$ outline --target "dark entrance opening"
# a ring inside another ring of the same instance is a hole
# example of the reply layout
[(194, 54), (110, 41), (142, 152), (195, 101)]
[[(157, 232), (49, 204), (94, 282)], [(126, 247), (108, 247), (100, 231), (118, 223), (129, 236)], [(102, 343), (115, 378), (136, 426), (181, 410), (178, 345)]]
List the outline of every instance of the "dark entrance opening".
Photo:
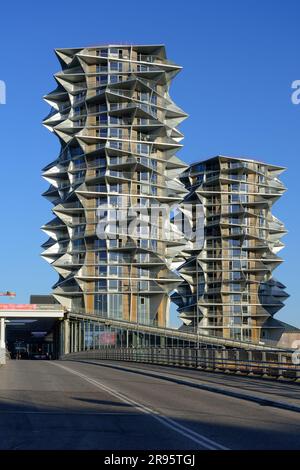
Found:
[(57, 349), (57, 329), (58, 320), (51, 318), (24, 318), (19, 319), (9, 319), (6, 323), (6, 343), (11, 359), (52, 359), (56, 358), (58, 352)]

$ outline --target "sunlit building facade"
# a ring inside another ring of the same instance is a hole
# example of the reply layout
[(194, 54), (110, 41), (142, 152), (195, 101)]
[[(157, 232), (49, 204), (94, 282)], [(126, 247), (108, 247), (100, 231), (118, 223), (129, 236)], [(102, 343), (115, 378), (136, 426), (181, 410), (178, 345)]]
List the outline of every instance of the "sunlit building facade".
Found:
[[(284, 286), (273, 277), (273, 270), (283, 261), (277, 254), (284, 246), (280, 238), (286, 233), (284, 226), (271, 212), (273, 204), (285, 191), (284, 185), (278, 178), (284, 168), (247, 159), (218, 156), (208, 160), (193, 164), (181, 175), (181, 180), (189, 191), (185, 201), (196, 207), (201, 206), (203, 214), (203, 239), (201, 244), (192, 245), (180, 254), (185, 260), (178, 269), (184, 281), (172, 295), (172, 299), (177, 305), (179, 314), (185, 329), (209, 335), (254, 342), (279, 339), (283, 326), (272, 317), (283, 307), (283, 302), (287, 295), (284, 291)], [(199, 222), (199, 217), (195, 217), (196, 211), (191, 211), (191, 218), (194, 228)]]
[[(44, 98), (53, 107), (43, 124), (58, 137), (61, 147), (59, 156), (43, 169), (43, 176), (51, 185), (44, 195), (53, 205), (54, 219), (42, 227), (50, 238), (44, 243), (42, 256), (58, 271), (59, 279), (53, 289), (54, 296), (70, 313), (117, 319), (148, 325), (165, 326), (168, 319), (170, 292), (182, 281), (172, 268), (172, 261), (179, 247), (164, 236), (162, 215), (155, 226), (149, 223), (150, 206), (162, 204), (170, 206), (182, 200), (187, 192), (178, 176), (188, 166), (176, 157), (183, 136), (177, 128), (186, 115), (172, 100), (169, 94), (170, 83), (182, 67), (167, 60), (164, 45), (104, 45), (93, 47), (55, 50), (63, 70), (54, 75), (58, 87)], [(126, 215), (120, 223), (119, 214)]]
[[(73, 350), (100, 345), (100, 337), (107, 327), (99, 319), (117, 320), (134, 324), (164, 327), (168, 325), (170, 301), (174, 301), (185, 330), (202, 334), (252, 342), (278, 340), (284, 328), (272, 317), (282, 306), (287, 295), (282, 284), (273, 277), (273, 271), (283, 260), (277, 255), (283, 246), (281, 238), (286, 232), (284, 226), (271, 212), (273, 204), (284, 193), (285, 188), (278, 178), (284, 168), (248, 159), (219, 156), (188, 166), (175, 155), (182, 146), (183, 135), (177, 128), (187, 116), (172, 100), (169, 93), (171, 82), (182, 68), (167, 59), (164, 45), (105, 45), (84, 48), (56, 49), (62, 70), (55, 74), (56, 89), (44, 97), (52, 109), (43, 124), (58, 137), (61, 147), (58, 157), (43, 169), (43, 177), (51, 184), (44, 195), (53, 205), (54, 218), (42, 227), (49, 237), (43, 245), (43, 256), (57, 271), (59, 278), (53, 289), (53, 295), (65, 309), (71, 322), (65, 323), (62, 335), (65, 352), (71, 343)], [(179, 213), (183, 223), (178, 225), (174, 220), (174, 211)], [(122, 329), (120, 344), (129, 344)], [(193, 233), (186, 234), (186, 220)], [(152, 212), (158, 207), (155, 220)]]

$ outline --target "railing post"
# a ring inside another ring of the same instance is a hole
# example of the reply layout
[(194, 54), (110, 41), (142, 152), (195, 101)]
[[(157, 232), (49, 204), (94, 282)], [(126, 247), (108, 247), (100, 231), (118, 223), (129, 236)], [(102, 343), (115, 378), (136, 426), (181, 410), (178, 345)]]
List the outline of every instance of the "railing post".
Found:
[(263, 375), (267, 376), (268, 375), (267, 372), (268, 372), (267, 369), (265, 362), (266, 364), (266, 352), (264, 351), (262, 351), (262, 358), (263, 368), (262, 372), (263, 370)]
[(184, 368), (185, 364), (185, 350), (183, 346), (181, 349), (181, 362), (180, 360), (181, 366), (183, 366)]
[(240, 352), (241, 351), (237, 350), (235, 352), (235, 362), (236, 374), (241, 374), (240, 365)]
[(171, 349), (172, 355), (171, 353), (172, 358), (172, 362), (171, 362), (174, 367), (176, 364), (176, 349), (174, 348)]
[(192, 352), (191, 348), (188, 348), (188, 367), (192, 368), (193, 367), (192, 364)]
[(211, 367), (210, 363), (209, 350), (207, 347), (205, 350), (205, 367), (206, 369), (210, 369)]
[(195, 368), (199, 368), (199, 348), (195, 348)]
[(197, 353), (197, 358), (196, 365), (197, 369), (202, 369), (202, 350), (199, 348), (198, 347), (196, 351)]
[(160, 346), (158, 353), (158, 363), (161, 364), (163, 363), (163, 350)]
[(157, 363), (157, 351), (156, 347), (154, 347), (153, 352), (153, 362), (154, 364)]
[(175, 366), (179, 366), (180, 365), (179, 358), (179, 348), (175, 348)]
[(230, 370), (228, 368), (228, 350), (224, 349), (222, 351), (222, 367), (225, 372), (230, 372)]
[(214, 370), (219, 371), (221, 371), (223, 366), (223, 350), (216, 349), (214, 352)]
[(196, 368), (197, 366), (197, 352), (196, 348), (191, 348), (191, 368)]
[(203, 369), (204, 367), (205, 369), (206, 363), (206, 354), (205, 349), (200, 349), (199, 351), (199, 355), (200, 361), (198, 367), (199, 368)]
[[(286, 357), (284, 356), (280, 353), (278, 353), (278, 361), (279, 365), (278, 370), (278, 379), (283, 379), (284, 377), (284, 368), (280, 366), (282, 366), (282, 364), (286, 363)], [(296, 373), (297, 375), (297, 372)]]
[(167, 348), (166, 351), (166, 365), (170, 365), (170, 348)]
[(155, 348), (151, 347), (150, 352), (150, 363), (153, 363), (154, 361), (154, 349)]
[(248, 350), (247, 352), (248, 368), (248, 375), (254, 375), (253, 373), (253, 369), (252, 365), (253, 357), (252, 351)]
[(164, 346), (162, 349), (161, 347), (160, 354), (160, 363), (164, 365), (166, 362), (166, 349)]

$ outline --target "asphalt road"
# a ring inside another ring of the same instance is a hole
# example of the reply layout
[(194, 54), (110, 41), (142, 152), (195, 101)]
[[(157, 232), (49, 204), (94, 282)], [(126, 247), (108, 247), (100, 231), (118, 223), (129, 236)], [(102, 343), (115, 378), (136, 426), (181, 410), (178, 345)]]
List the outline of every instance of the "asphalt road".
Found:
[[(238, 449), (300, 449), (300, 413), (264, 406), (244, 400), (230, 397), (164, 379), (165, 367), (129, 364), (142, 370), (138, 372), (130, 369), (128, 364), (107, 362), (39, 361), (11, 361), (5, 366), (0, 368), (0, 449), (46, 449), (163, 450)], [(286, 384), (262, 383), (254, 379), (234, 378), (195, 371), (203, 380), (234, 381), (236, 388), (240, 379), (240, 387), (264, 387), (266, 394), (287, 394), (290, 401), (299, 394), (297, 386)], [(193, 371), (172, 370), (173, 375), (193, 374)], [(154, 369), (160, 372), (161, 377), (153, 377), (146, 372)]]

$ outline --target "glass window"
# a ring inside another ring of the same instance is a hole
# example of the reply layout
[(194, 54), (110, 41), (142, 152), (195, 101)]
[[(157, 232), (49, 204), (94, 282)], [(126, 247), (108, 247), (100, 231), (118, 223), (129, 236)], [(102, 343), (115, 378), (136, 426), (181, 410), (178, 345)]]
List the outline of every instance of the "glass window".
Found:
[(120, 272), (119, 266), (113, 265), (115, 266), (109, 266), (109, 275), (116, 276), (117, 276), (121, 273)]
[(144, 154), (149, 154), (149, 149), (150, 149), (149, 145), (145, 144), (142, 144), (138, 143), (137, 146), (137, 153)]
[(97, 267), (97, 272), (99, 276), (106, 276), (107, 274), (107, 265), (101, 265)]
[(238, 239), (228, 239), (228, 245), (231, 246), (239, 247), (240, 245), (240, 240)]
[(110, 116), (110, 124), (118, 124), (119, 122), (119, 118), (115, 116)]
[(98, 314), (101, 316), (107, 316), (107, 295), (100, 294), (96, 294), (94, 297), (94, 308), (97, 314)]
[(115, 71), (122, 71), (122, 66), (123, 66), (122, 62), (112, 61), (110, 63), (110, 70)]
[(97, 76), (96, 78), (96, 82), (102, 84), (106, 84), (108, 79), (107, 75), (100, 75), (102, 76)]
[(122, 129), (118, 128), (111, 128), (110, 131), (110, 137), (116, 137), (114, 138), (118, 137), (121, 138), (122, 136)]
[(100, 137), (107, 137), (108, 131), (108, 129), (106, 128), (101, 128), (100, 131)]
[(107, 119), (107, 114), (100, 114), (99, 119), (100, 119), (100, 123), (107, 123), (108, 117)]
[(118, 75), (110, 75), (110, 83), (116, 83), (120, 81), (122, 81), (122, 77)]
[(106, 248), (106, 241), (101, 239), (95, 239), (94, 242), (94, 248)]
[(144, 324), (146, 325), (150, 324), (149, 302), (149, 298), (148, 297), (140, 296), (138, 298), (138, 321), (140, 324)]
[(106, 291), (107, 289), (107, 280), (105, 279), (100, 279), (95, 282), (95, 289), (96, 293), (98, 291)]
[(119, 287), (119, 281), (117, 280), (109, 280), (108, 282), (108, 286), (110, 291), (118, 291)]
[(109, 51), (110, 55), (114, 56), (118, 56), (119, 54), (119, 52), (117, 48), (110, 48)]
[(110, 294), (108, 295), (109, 307), (109, 317), (113, 318), (120, 319), (122, 318), (123, 306), (123, 298), (121, 294)]
[[(105, 251), (101, 251), (96, 253), (96, 257), (95, 261), (99, 263), (100, 262), (106, 262), (107, 258), (107, 252)], [(106, 243), (105, 239), (104, 242)]]

